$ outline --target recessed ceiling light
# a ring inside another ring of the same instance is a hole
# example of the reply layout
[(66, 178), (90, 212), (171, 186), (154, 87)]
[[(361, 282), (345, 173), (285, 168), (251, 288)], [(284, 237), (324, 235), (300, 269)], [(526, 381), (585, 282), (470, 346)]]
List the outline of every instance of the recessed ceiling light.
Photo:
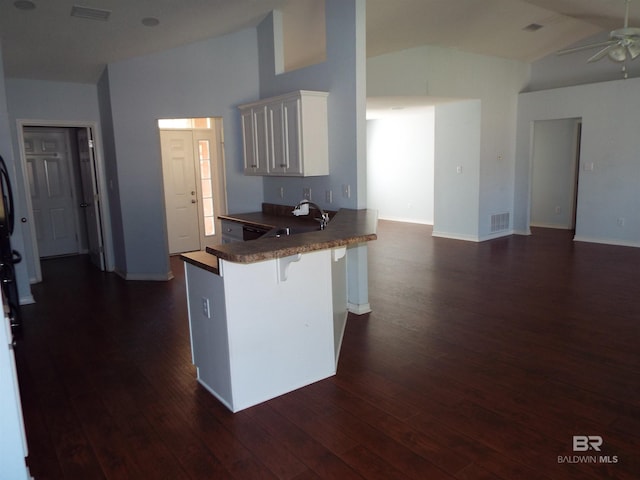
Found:
[(78, 5), (74, 5), (71, 10), (71, 16), (86, 19), (96, 20), (103, 21), (107, 21), (112, 11), (90, 7), (82, 6)]
[(24, 10), (34, 10), (36, 7), (35, 3), (29, 0), (16, 0), (13, 4), (17, 9)]
[(149, 27), (153, 27), (159, 25), (160, 21), (157, 18), (153, 17), (146, 17), (141, 20), (141, 23), (145, 26)]

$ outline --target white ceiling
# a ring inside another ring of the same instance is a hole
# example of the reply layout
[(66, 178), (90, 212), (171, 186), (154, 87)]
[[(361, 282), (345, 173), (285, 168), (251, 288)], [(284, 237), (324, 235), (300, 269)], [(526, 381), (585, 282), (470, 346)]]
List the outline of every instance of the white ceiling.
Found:
[[(26, 11), (15, 8), (13, 0), (0, 0), (0, 29), (6, 77), (94, 83), (107, 63), (159, 51), (256, 25), (270, 11), (293, 0), (32, 0), (37, 8)], [(370, 56), (426, 44), (456, 48), (471, 52), (520, 60), (530, 62), (600, 32), (623, 26), (624, 0), (367, 0), (367, 51)], [(107, 22), (74, 18), (69, 15), (74, 4), (106, 9), (112, 12)], [(161, 21), (157, 27), (145, 27), (140, 23), (144, 17), (156, 17)], [(631, 25), (640, 25), (640, 6), (634, 9), (632, 4)], [(539, 23), (544, 27), (534, 33), (522, 29), (532, 23)]]

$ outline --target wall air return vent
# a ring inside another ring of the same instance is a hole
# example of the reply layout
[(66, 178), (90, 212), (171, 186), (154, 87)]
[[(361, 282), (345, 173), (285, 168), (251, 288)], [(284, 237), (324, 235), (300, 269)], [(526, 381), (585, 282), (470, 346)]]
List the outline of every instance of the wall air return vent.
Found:
[(71, 10), (71, 16), (81, 18), (100, 21), (108, 21), (111, 11), (107, 10), (84, 6), (74, 5)]
[(509, 230), (510, 226), (510, 216), (509, 212), (505, 212), (507, 213), (495, 214), (491, 216), (491, 230), (490, 228), (491, 233)]

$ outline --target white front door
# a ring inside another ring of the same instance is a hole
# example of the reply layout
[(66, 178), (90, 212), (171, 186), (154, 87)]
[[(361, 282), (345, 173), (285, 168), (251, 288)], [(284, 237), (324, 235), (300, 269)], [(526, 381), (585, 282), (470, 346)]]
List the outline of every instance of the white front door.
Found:
[(25, 128), (24, 137), (26, 160), (28, 171), (28, 177), (40, 257), (47, 257), (79, 253), (78, 232), (74, 186), (71, 180), (72, 165), (67, 133), (58, 129)]
[(80, 207), (84, 213), (87, 231), (87, 239), (90, 258), (93, 264), (102, 270), (105, 269), (103, 250), (102, 232), (100, 218), (100, 208), (97, 184), (97, 179), (95, 173), (95, 164), (93, 154), (93, 140), (89, 137), (90, 131), (88, 128), (81, 128), (77, 130), (77, 141), (82, 191)]
[(196, 174), (194, 162), (194, 152), (192, 131), (187, 130), (161, 130), (160, 134), (167, 223), (169, 247), (169, 254), (200, 250), (200, 234), (198, 216), (198, 202), (196, 183)]

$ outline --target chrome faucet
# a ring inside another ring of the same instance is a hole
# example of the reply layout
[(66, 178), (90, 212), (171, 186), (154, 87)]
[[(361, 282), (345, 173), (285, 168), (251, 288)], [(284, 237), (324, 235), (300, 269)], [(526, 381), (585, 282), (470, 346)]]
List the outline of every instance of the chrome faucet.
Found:
[(309, 215), (309, 208), (313, 208), (319, 211), (321, 216), (314, 219), (320, 222), (320, 229), (322, 230), (328, 225), (329, 221), (329, 214), (324, 211), (321, 207), (316, 204), (305, 199), (299, 202), (294, 208), (292, 212), (295, 216), (305, 215)]

